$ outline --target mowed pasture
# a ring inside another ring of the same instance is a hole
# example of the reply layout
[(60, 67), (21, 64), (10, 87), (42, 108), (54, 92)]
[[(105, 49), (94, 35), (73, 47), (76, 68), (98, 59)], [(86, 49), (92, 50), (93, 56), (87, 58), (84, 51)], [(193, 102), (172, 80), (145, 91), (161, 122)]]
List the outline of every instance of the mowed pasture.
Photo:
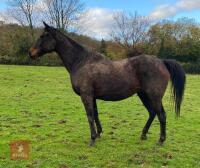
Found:
[[(73, 168), (110, 167), (115, 168), (136, 167), (153, 167), (151, 168), (164, 167), (189, 168), (200, 167), (200, 76), (196, 75), (187, 75), (186, 89), (181, 111), (181, 117), (176, 119), (170, 96), (170, 90), (168, 89), (163, 100), (165, 109), (167, 114), (167, 139), (164, 145), (160, 146), (156, 144), (159, 137), (159, 123), (157, 117), (151, 126), (147, 141), (141, 141), (140, 138), (141, 131), (148, 117), (148, 113), (136, 95), (126, 100), (115, 102), (98, 101), (99, 116), (103, 127), (103, 135), (96, 142), (94, 147), (89, 147), (88, 143), (90, 136), (88, 123), (83, 106), (79, 97), (72, 91), (69, 75), (63, 67), (16, 66), (0, 65), (0, 167), (13, 168)], [(30, 160), (14, 161), (10, 159), (9, 143), (14, 140), (28, 140), (31, 142), (30, 147)]]

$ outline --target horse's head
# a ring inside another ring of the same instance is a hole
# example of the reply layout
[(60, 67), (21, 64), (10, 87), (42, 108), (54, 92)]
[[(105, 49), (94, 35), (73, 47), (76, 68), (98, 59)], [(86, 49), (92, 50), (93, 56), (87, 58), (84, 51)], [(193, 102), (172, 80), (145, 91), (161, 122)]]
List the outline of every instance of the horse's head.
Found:
[(52, 32), (56, 30), (52, 27), (51, 27), (44, 22), (43, 22), (45, 27), (44, 30), (44, 31), (34, 45), (30, 48), (29, 52), (29, 56), (34, 59), (35, 59), (47, 53), (49, 53), (55, 51), (56, 44), (56, 40), (54, 39), (53, 34)]

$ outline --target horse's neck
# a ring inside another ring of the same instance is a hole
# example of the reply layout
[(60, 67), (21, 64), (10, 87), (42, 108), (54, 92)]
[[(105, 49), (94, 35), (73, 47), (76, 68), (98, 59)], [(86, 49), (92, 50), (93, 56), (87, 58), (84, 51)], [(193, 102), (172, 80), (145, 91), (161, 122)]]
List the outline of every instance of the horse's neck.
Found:
[(69, 72), (70, 74), (77, 66), (81, 62), (87, 57), (89, 56), (88, 52), (82, 47), (78, 44), (76, 46), (75, 42), (70, 41), (66, 39), (67, 40), (57, 41), (57, 44), (56, 51), (62, 60), (66, 68)]

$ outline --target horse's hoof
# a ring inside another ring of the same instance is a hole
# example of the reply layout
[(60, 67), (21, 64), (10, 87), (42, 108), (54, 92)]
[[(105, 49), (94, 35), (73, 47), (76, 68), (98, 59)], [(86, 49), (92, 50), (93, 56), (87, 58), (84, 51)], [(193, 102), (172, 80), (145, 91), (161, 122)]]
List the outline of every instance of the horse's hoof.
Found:
[(94, 138), (93, 140), (92, 138), (89, 143), (89, 146), (92, 146), (90, 147), (94, 146), (95, 142)]
[(141, 135), (141, 140), (147, 140), (147, 136), (145, 135)]
[(158, 140), (157, 145), (162, 146), (163, 146), (165, 140), (163, 139), (159, 139), (159, 142)]
[(158, 141), (157, 144), (159, 146), (163, 146), (163, 142), (162, 141)]
[(101, 138), (100, 133), (97, 133), (96, 136), (96, 138)]

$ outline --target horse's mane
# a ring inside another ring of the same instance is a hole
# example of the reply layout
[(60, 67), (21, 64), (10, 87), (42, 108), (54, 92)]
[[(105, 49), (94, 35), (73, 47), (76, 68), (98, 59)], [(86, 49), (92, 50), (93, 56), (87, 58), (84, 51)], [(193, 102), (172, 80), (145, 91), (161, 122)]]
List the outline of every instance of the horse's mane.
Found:
[(78, 51), (82, 53), (81, 55), (85, 57), (91, 57), (91, 56), (95, 59), (101, 59), (105, 57), (104, 55), (103, 57), (103, 55), (88, 48), (78, 42), (71, 38), (63, 32), (57, 29), (53, 28), (53, 30), (55, 34), (54, 35), (60, 40), (66, 41), (64, 40), (66, 40), (70, 42)]
[(55, 29), (54, 30), (56, 34), (59, 38), (59, 39), (64, 40), (68, 40), (72, 45), (78, 49), (83, 51), (84, 50), (86, 51), (89, 50), (78, 42), (74, 40), (68, 36), (63, 32), (59, 31), (61, 30)]

